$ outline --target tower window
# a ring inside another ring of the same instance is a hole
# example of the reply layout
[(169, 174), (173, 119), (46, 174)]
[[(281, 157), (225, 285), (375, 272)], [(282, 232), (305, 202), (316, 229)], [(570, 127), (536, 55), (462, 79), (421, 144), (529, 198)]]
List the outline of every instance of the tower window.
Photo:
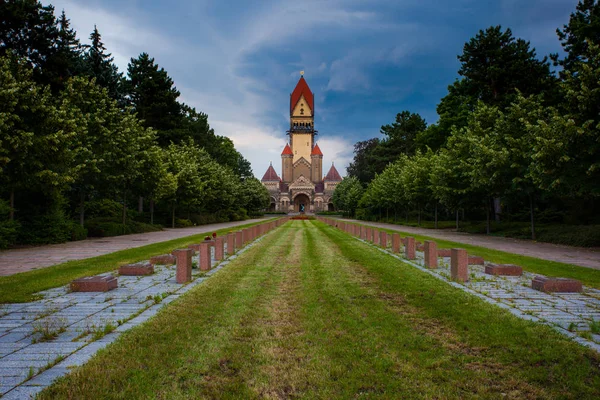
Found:
[(302, 107), (300, 110), (300, 114), (303, 115), (304, 115), (304, 110)]

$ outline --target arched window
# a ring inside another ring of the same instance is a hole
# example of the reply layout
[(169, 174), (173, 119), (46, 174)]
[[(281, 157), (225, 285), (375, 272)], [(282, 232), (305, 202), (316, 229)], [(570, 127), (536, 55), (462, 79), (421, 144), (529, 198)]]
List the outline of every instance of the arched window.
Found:
[(300, 114), (303, 115), (304, 115), (304, 110), (302, 107), (300, 110)]

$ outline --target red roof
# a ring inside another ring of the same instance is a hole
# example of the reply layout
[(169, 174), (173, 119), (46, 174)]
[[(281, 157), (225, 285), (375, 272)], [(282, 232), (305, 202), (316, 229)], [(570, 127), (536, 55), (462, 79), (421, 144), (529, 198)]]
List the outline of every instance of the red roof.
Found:
[(293, 155), (293, 153), (288, 143), (285, 147), (281, 154), (282, 155)]
[(264, 175), (261, 181), (280, 181), (280, 179), (273, 167), (272, 164), (271, 164)]
[(332, 165), (329, 171), (326, 176), (325, 175), (324, 181), (342, 181), (342, 179), (339, 173), (333, 164)]
[(315, 145), (312, 150), (311, 155), (318, 155), (323, 156), (323, 155), (318, 145), (319, 144), (315, 144)]
[(291, 95), (290, 109), (290, 113), (291, 113), (301, 97), (303, 95), (311, 110), (314, 111), (314, 99), (313, 94), (310, 89), (303, 76), (302, 75)]

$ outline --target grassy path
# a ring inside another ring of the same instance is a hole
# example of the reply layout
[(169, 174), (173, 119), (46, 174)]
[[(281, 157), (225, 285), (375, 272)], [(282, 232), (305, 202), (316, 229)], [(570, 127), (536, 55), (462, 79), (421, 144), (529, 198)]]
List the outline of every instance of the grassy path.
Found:
[(170, 398), (396, 398), (598, 398), (600, 394), (600, 356), (571, 342), (548, 327), (524, 321), (427, 275), (318, 222), (294, 221), (269, 234), (256, 246), (164, 310), (146, 324), (133, 329), (86, 364), (42, 393), (42, 398)]

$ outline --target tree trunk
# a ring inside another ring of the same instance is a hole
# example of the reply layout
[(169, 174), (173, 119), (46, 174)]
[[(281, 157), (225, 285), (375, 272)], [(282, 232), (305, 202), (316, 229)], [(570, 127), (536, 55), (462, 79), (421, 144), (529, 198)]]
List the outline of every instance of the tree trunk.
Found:
[(388, 219), (389, 221), (389, 208), (386, 208), (386, 223), (387, 221)]
[(421, 224), (421, 209), (419, 204), (418, 206), (418, 226), (422, 225)]
[(150, 224), (153, 224), (154, 205), (154, 201), (152, 198), (150, 201)]
[(406, 224), (408, 224), (409, 216), (408, 210), (406, 210), (405, 213), (405, 218)]
[(124, 190), (123, 195), (123, 201), (122, 218), (123, 230), (123, 234), (125, 233), (126, 215), (127, 208), (126, 203), (126, 190)]
[(534, 207), (533, 194), (529, 194), (530, 206), (531, 229), (532, 240), (536, 240), (535, 228), (534, 221)]
[(497, 197), (493, 199), (494, 211), (494, 217), (496, 222), (500, 222), (501, 218), (501, 199), (498, 197)]
[(10, 205), (9, 217), (10, 221), (14, 221), (14, 209), (15, 197), (14, 190), (11, 190), (10, 195), (9, 205)]
[(144, 198), (141, 196), (139, 196), (138, 201), (138, 211), (139, 213), (143, 213), (143, 206)]
[(460, 230), (459, 229), (459, 209), (456, 209), (456, 231)]
[(84, 224), (84, 220), (85, 206), (85, 192), (82, 190), (80, 194), (80, 224), (83, 228)]
[(486, 200), (486, 232), (489, 236), (490, 232), (490, 209), (489, 198), (487, 202)]
[(434, 215), (435, 215), (434, 220), (435, 218), (434, 227), (436, 229), (438, 229), (438, 205), (436, 201)]
[(397, 223), (397, 208), (394, 208), (394, 223)]
[(172, 208), (172, 228), (175, 228), (175, 204), (173, 201)]

